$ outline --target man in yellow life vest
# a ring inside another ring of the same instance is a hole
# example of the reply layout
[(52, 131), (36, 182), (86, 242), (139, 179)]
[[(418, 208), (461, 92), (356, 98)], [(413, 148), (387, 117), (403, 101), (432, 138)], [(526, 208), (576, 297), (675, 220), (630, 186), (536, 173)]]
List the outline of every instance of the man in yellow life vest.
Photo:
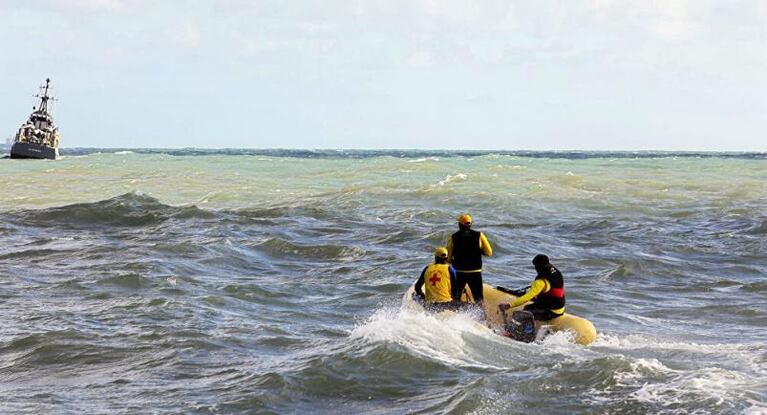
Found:
[[(452, 309), (454, 305), (452, 288), (455, 283), (456, 273), (452, 266), (448, 263), (448, 250), (442, 246), (435, 249), (434, 258), (434, 263), (427, 266), (423, 269), (415, 285), (415, 294), (425, 302), (427, 307), (436, 311), (441, 311), (445, 309)], [(425, 292), (421, 289), (425, 286)]]
[(475, 304), (481, 305), (483, 301), (482, 256), (492, 256), (492, 247), (483, 233), (471, 229), (472, 219), (470, 215), (464, 214), (458, 217), (459, 230), (451, 235), (447, 245), (450, 261), (453, 265), (457, 273), (456, 278), (457, 283), (454, 287), (454, 296), (459, 300), (466, 285), (470, 288)]

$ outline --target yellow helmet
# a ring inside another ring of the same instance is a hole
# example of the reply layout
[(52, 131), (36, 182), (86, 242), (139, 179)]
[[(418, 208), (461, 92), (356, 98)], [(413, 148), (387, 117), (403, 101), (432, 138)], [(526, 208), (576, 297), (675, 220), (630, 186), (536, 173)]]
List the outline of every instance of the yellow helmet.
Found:
[(457, 220), (462, 225), (471, 225), (472, 221), (472, 219), (470, 215), (468, 214), (463, 214), (459, 216)]
[(435, 257), (445, 259), (447, 259), (448, 255), (448, 252), (446, 248), (444, 247), (440, 247), (436, 248), (434, 253)]

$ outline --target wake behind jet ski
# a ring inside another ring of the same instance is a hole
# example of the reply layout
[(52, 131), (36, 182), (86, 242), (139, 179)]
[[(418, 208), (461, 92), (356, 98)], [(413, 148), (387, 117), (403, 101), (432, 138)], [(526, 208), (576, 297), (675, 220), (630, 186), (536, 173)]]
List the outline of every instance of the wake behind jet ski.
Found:
[[(487, 320), (482, 324), (478, 324), (499, 334), (522, 341), (526, 341), (523, 336), (517, 338), (510, 335), (509, 325), (512, 320), (521, 325), (529, 324), (531, 314), (518, 314), (516, 320), (513, 314), (516, 311), (522, 311), (523, 305), (507, 311), (501, 309), (499, 305), (513, 302), (517, 296), (484, 283), (483, 288), (484, 297), (483, 306)], [(597, 333), (593, 324), (587, 319), (569, 313), (565, 313), (560, 316), (548, 321), (533, 320), (535, 339), (539, 340), (549, 333), (565, 331), (572, 333), (575, 342), (586, 346), (596, 340)], [(411, 286), (403, 296), (403, 306), (415, 309), (423, 309), (420, 303), (414, 299), (414, 286)], [(473, 302), (470, 292), (466, 290), (461, 298), (465, 302)], [(456, 311), (444, 310), (438, 314), (450, 315)], [(507, 320), (504, 325), (504, 316)], [(529, 330), (529, 326), (524, 330)]]

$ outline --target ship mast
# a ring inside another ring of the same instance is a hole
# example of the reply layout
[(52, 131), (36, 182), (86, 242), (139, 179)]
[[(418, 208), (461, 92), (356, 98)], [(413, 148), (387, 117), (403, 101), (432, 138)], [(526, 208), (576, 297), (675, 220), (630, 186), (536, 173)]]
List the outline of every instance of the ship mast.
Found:
[(41, 93), (34, 96), (40, 98), (40, 102), (38, 110), (45, 113), (48, 113), (48, 100), (54, 99), (48, 95), (48, 93), (50, 86), (50, 79), (46, 77), (46, 84), (40, 87)]

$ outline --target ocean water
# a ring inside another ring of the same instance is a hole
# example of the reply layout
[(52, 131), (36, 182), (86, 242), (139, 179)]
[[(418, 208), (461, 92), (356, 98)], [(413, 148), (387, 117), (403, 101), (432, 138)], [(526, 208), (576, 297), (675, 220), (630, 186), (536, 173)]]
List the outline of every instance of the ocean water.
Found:
[[(291, 413), (654, 414), (767, 414), (767, 158), (764, 154), (399, 152), (136, 150), (76, 150), (55, 161), (0, 160), (0, 413)], [(566, 276), (568, 311), (591, 320), (600, 332), (596, 343), (578, 346), (565, 334), (555, 334), (539, 344), (515, 343), (476, 326), (466, 314), (446, 320), (401, 308), (401, 296), (429, 261), (434, 247), (446, 242), (461, 212), (469, 212), (496, 249), (486, 261), (484, 279), (491, 284), (521, 288), (533, 279), (532, 256), (547, 253)]]

